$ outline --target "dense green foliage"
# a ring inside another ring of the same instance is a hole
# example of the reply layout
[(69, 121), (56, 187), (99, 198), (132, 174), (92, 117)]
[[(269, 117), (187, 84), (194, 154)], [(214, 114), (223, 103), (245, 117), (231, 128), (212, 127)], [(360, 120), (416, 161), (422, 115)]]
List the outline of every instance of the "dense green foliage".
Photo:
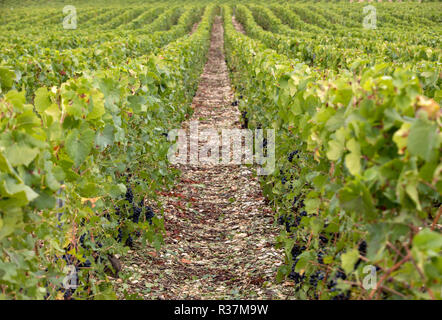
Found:
[[(324, 299), (371, 298), (441, 298), (442, 261), (441, 255), (442, 243), (441, 226), (437, 224), (441, 211), (442, 178), (441, 151), (442, 136), (441, 131), (440, 47), (430, 45), (440, 43), (440, 25), (437, 36), (417, 19), (413, 17), (413, 28), (420, 28), (419, 36), (400, 40), (402, 30), (395, 31), (388, 26), (389, 39), (379, 40), (385, 36), (383, 26), (377, 30), (365, 30), (332, 24), (326, 12), (334, 11), (334, 15), (342, 15), (340, 9), (362, 14), (361, 6), (334, 5), (329, 11), (329, 6), (296, 5), (284, 7), (278, 5), (260, 6), (250, 4), (236, 6), (235, 15), (252, 39), (236, 31), (232, 26), (232, 8), (224, 7), (227, 57), (238, 93), (243, 98), (239, 105), (247, 112), (249, 128), (272, 127), (276, 129), (276, 173), (262, 180), (264, 190), (278, 211), (279, 221), (285, 228), (280, 237), (281, 245), (285, 248), (287, 264), (280, 268), (279, 279), (287, 276), (294, 280), (299, 297)], [(403, 51), (395, 57), (388, 54), (391, 50), (401, 51), (401, 41), (427, 43), (418, 48), (430, 54), (421, 55), (413, 50), (411, 55)], [(363, 283), (367, 264), (377, 268), (377, 290), (363, 289)], [(328, 18), (310, 20), (309, 13)], [(283, 24), (272, 10), (288, 22)], [(366, 46), (352, 45), (361, 41)], [(335, 18), (345, 24), (346, 19)], [(310, 29), (300, 27), (307, 23)]]
[[(192, 6), (168, 10), (150, 24), (158, 26), (157, 20), (162, 18), (165, 31), (158, 31), (136, 41), (143, 45), (150, 44), (156, 53), (150, 54), (148, 49), (138, 50), (136, 45), (122, 49), (121, 43), (132, 40), (123, 34), (112, 45), (106, 44), (100, 56), (90, 59), (68, 49), (61, 52), (78, 63), (69, 67), (65, 61), (47, 58), (46, 54), (59, 54), (58, 50), (44, 46), (42, 55), (29, 54), (42, 73), (46, 64), (45, 77), (22, 69), (21, 61), (14, 59), (3, 59), (0, 75), (1, 88), (3, 96), (0, 100), (0, 173), (1, 177), (0, 198), (0, 295), (4, 298), (62, 298), (64, 290), (60, 290), (66, 263), (74, 261), (78, 269), (80, 286), (74, 293), (74, 298), (113, 298), (112, 287), (104, 271), (106, 267), (103, 257), (115, 253), (124, 254), (127, 250), (124, 243), (135, 230), (142, 231), (142, 240), (161, 245), (162, 221), (156, 217), (149, 221), (142, 216), (138, 224), (130, 219), (137, 209), (128, 200), (141, 203), (141, 211), (146, 202), (155, 204), (156, 191), (171, 185), (176, 173), (169, 169), (166, 159), (169, 143), (163, 133), (178, 125), (190, 111), (189, 105), (195, 91), (199, 75), (205, 62), (214, 7), (206, 6), (203, 17), (201, 7)], [(189, 37), (191, 25), (202, 17), (198, 29)], [(21, 46), (38, 47), (38, 42), (24, 40)], [(67, 78), (59, 78), (58, 63), (66, 74)], [(176, 13), (175, 23), (166, 18)], [(34, 91), (24, 90), (46, 84)], [(98, 64), (97, 68), (90, 67), (92, 63)], [(158, 46), (168, 43), (163, 49)]]
[[(285, 264), (279, 269), (277, 280), (292, 279), (298, 298), (329, 299), (362, 299), (371, 298), (442, 299), (442, 241), (440, 217), (442, 211), (441, 114), (441, 3), (371, 3), (377, 7), (377, 30), (362, 29), (364, 3), (295, 1), (245, 1), (214, 4), (210, 1), (160, 2), (132, 0), (126, 3), (98, 1), (93, 7), (84, 1), (76, 1), (79, 27), (71, 31), (62, 28), (64, 0), (49, 5), (42, 1), (26, 0), (19, 6), (8, 0), (0, 2), (0, 299), (116, 298), (108, 277), (109, 255), (126, 253), (132, 238), (139, 233), (142, 242), (160, 247), (164, 233), (157, 193), (173, 184), (178, 173), (167, 164), (167, 130), (178, 127), (191, 111), (190, 107), (207, 54), (213, 17), (220, 7), (224, 20), (226, 57), (243, 114), (249, 128), (276, 128), (276, 172), (261, 179), (263, 191), (275, 209), (276, 219), (283, 227), (277, 243), (285, 249)], [(67, 295), (61, 287), (68, 264), (76, 264), (80, 287)], [(375, 268), (377, 289), (363, 288), (368, 266)], [(246, 35), (237, 31), (232, 22), (232, 16), (243, 25)]]

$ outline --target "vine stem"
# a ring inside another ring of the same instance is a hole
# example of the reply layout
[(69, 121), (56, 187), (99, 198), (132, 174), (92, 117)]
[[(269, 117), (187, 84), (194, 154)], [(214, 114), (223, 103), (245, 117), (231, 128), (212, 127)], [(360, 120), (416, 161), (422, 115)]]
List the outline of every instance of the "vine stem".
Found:
[[(410, 257), (411, 261), (418, 272), (420, 276), (424, 283), (425, 281), (426, 283), (426, 278), (420, 267), (419, 267), (414, 259), (411, 254), (411, 253), (407, 247), (406, 248), (407, 252)], [(435, 298), (434, 294), (430, 288), (426, 287), (425, 287), (429, 294), (433, 301)]]
[(406, 299), (407, 297), (401, 293), (393, 289), (383, 286), (381, 286), (381, 290), (385, 290), (397, 295), (398, 295)]
[(307, 249), (309, 249), (313, 235), (313, 232), (311, 232), (309, 238), (308, 237)]
[(400, 266), (409, 260), (410, 260), (411, 256), (409, 252), (403, 259), (396, 263), (396, 264), (386, 271), (386, 272), (377, 283), (376, 288), (376, 289), (371, 292), (369, 296), (370, 301), (374, 296), (382, 286), (383, 283), (393, 271), (397, 270)]
[[(405, 295), (393, 289), (383, 286), (382, 285), (380, 289), (385, 290), (402, 297), (404, 298), (408, 298)], [(344, 283), (352, 285), (357, 286), (363, 289), (363, 287), (361, 283), (353, 281), (343, 280), (343, 284)]]
[(403, 257), (403, 255), (393, 244), (388, 241), (387, 242), (387, 246), (394, 250), (396, 253), (397, 254), (401, 257)]
[(431, 228), (431, 230), (435, 231), (434, 230), (436, 225), (442, 213), (442, 205), (441, 208), (440, 206), (437, 214), (434, 220), (433, 221)]

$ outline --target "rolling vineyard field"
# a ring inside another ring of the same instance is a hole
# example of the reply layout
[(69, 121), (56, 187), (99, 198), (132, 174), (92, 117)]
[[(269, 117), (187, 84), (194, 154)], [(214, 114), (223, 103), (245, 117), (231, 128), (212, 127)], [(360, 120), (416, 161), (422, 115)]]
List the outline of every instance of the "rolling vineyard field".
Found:
[[(111, 2), (61, 1), (0, 1), (0, 299), (110, 299), (161, 298), (374, 299), (442, 299), (442, 163), (441, 159), (442, 127), (441, 2), (352, 3), (345, 1), (143, 1)], [(269, 128), (275, 131), (274, 172), (256, 177), (238, 169), (207, 171), (173, 165), (168, 161), (170, 133), (193, 119), (217, 129), (222, 125), (252, 130)], [(170, 283), (162, 282), (155, 263), (177, 249), (186, 251), (166, 273)], [(126, 268), (134, 255), (145, 252), (143, 282)], [(216, 296), (204, 281), (222, 289)], [(200, 221), (211, 238), (199, 233)], [(261, 196), (246, 195), (248, 188)], [(217, 269), (208, 263), (216, 258)]]

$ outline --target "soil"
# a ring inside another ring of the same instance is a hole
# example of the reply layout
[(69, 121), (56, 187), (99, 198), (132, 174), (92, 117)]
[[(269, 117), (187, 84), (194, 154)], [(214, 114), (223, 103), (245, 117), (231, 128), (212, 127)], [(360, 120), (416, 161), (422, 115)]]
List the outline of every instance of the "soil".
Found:
[(236, 20), (235, 16), (232, 16), (232, 23), (235, 29), (239, 32), (243, 34), (246, 34), (245, 30), (242, 24), (241, 24)]

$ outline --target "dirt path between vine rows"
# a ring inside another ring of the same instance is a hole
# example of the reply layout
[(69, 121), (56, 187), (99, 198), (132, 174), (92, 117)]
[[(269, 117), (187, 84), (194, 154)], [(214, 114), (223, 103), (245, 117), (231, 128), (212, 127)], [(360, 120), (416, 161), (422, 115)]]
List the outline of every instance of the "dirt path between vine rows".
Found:
[[(167, 232), (165, 243), (158, 253), (151, 247), (142, 247), (138, 244), (123, 261), (122, 277), (119, 281), (118, 290), (141, 295), (145, 299), (293, 299), (293, 289), (290, 282), (277, 284), (275, 280), (277, 269), (283, 262), (283, 253), (274, 247), (279, 230), (273, 223), (273, 212), (265, 204), (257, 178), (253, 176), (251, 170), (244, 166), (215, 166), (199, 165), (178, 165), (182, 173), (181, 180), (171, 192), (163, 195), (165, 227)], [(223, 27), (220, 17), (215, 17), (208, 60), (201, 78), (197, 93), (193, 101), (194, 114), (189, 121), (199, 121), (199, 129), (208, 128), (240, 128), (240, 113), (237, 107), (232, 106), (233, 94), (224, 55), (223, 40)], [(182, 128), (189, 126), (187, 121)]]
[(243, 34), (246, 34), (245, 30), (242, 24), (237, 21), (235, 16), (232, 16), (232, 23), (234, 27), (236, 30), (237, 31)]

